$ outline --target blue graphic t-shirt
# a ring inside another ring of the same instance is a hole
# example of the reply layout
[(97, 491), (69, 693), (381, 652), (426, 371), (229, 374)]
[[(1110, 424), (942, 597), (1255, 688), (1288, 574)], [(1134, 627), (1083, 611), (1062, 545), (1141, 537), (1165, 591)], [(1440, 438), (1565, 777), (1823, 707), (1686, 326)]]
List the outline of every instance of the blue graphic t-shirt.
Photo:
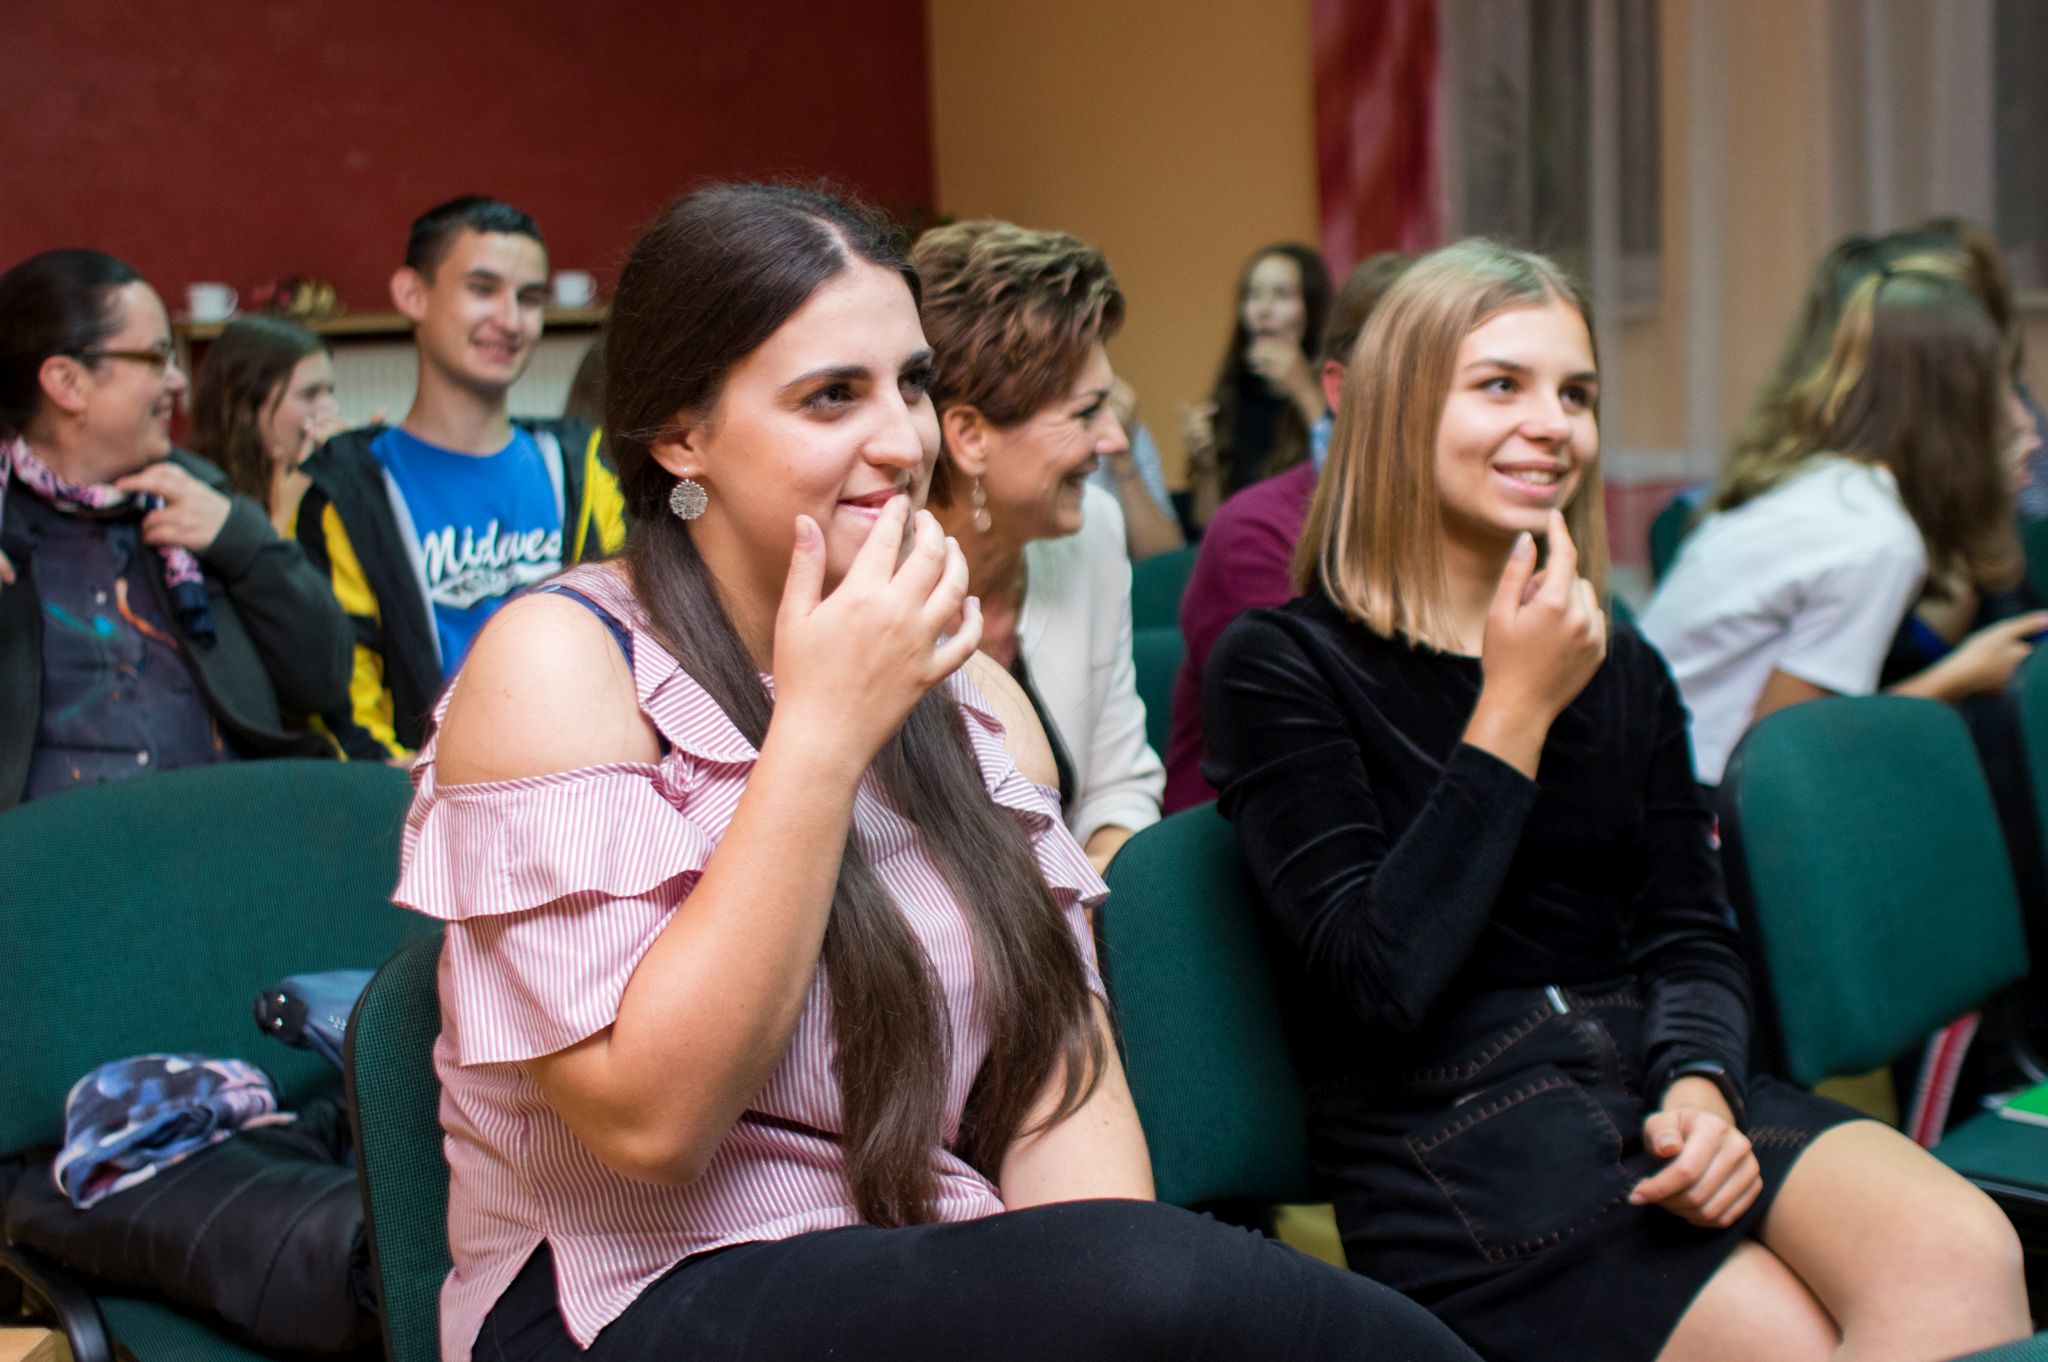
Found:
[(485, 621), (514, 593), (562, 568), (562, 516), (555, 481), (531, 433), (516, 427), (511, 442), (491, 455), (476, 455), (447, 450), (393, 426), (376, 439), (371, 450), (397, 484), (418, 535), (429, 599), (433, 608), (444, 674), (453, 675)]

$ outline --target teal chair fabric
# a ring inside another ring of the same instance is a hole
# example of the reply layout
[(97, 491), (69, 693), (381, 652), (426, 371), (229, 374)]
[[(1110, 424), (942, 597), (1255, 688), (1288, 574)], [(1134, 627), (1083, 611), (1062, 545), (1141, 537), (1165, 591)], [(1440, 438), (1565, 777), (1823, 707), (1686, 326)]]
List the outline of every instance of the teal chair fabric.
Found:
[[(426, 923), (389, 903), (409, 785), (404, 774), (382, 765), (268, 760), (157, 774), (38, 800), (0, 815), (0, 1032), (10, 1043), (0, 1074), (0, 1155), (61, 1142), (66, 1093), (81, 1075), (105, 1060), (154, 1051), (191, 1051), (250, 1059), (272, 1074), (286, 1109), (335, 1086), (333, 1068), (312, 1052), (289, 1049), (258, 1034), (250, 1009), (261, 988), (300, 971), (373, 967)], [(100, 1310), (115, 1337), (144, 1362), (252, 1358), (198, 1318), (131, 1295), (107, 1294)]]
[(1782, 1029), (1788, 1077), (1803, 1084), (1880, 1067), (2025, 974), (2028, 962), (2016, 896), (1992, 798), (1964, 723), (1952, 708), (1929, 700), (1872, 696), (1824, 699), (1781, 710), (1755, 725), (1738, 748), (1723, 783), (1725, 821), (1737, 847)]
[[(1930, 700), (1870, 696), (1819, 700), (1780, 711), (1758, 722), (1739, 745), (1722, 783), (1723, 827), (1735, 896), (1743, 907), (1781, 1039), (1786, 1076), (1804, 1085), (1885, 1065), (2026, 975), (2028, 958), (2017, 899), (1995, 809), (1966, 726), (1951, 707)], [(2048, 1130), (1985, 1113), (1969, 1118), (1938, 1141), (1934, 1154), (1992, 1195), (2011, 1215), (2030, 1251), (2048, 1250)]]
[(2048, 650), (2037, 649), (2017, 671), (2008, 687), (2008, 698), (2016, 713), (2024, 747), (2024, 760), (2043, 845), (2048, 848)]
[(1970, 1354), (1955, 1362), (2048, 1362), (2048, 1332), (1996, 1348)]
[(1701, 515), (1707, 489), (1703, 485), (1684, 488), (1674, 495), (1653, 519), (1649, 531), (1649, 555), (1653, 582), (1660, 581), (1676, 558), (1684, 540), (1696, 525)]
[(1133, 623), (1135, 629), (1154, 627), (1178, 627), (1179, 605), (1195, 563), (1197, 547), (1189, 546), (1140, 560), (1133, 564), (1131, 592)]
[(1145, 707), (1147, 741), (1154, 751), (1164, 757), (1170, 732), (1172, 702), (1176, 681), (1185, 653), (1185, 645), (1178, 627), (1151, 626), (1133, 631), (1133, 647), (1136, 688)]
[(2019, 531), (2025, 559), (2028, 585), (2033, 595), (2040, 600), (2048, 601), (2048, 519), (2021, 516), (2019, 520)]
[(380, 968), (358, 1002), (349, 1026), (344, 1057), (361, 1182), (368, 1219), (372, 1264), (383, 1305), (387, 1357), (393, 1362), (435, 1362), (439, 1355), (438, 1294), (451, 1265), (446, 1233), (449, 1176), (438, 1113), (439, 1089), (431, 1054), (441, 1026), (435, 978), (441, 943), (437, 935), (410, 942)]
[(1106, 874), (1112, 895), (1097, 917), (1101, 964), (1116, 1012), (1131, 1089), (1147, 1138), (1159, 1200), (1184, 1206), (1226, 1199), (1282, 1204), (1316, 1201), (1309, 1161), (1305, 1107), (1282, 1024), (1256, 897), (1232, 830), (1210, 803), (1174, 815), (1140, 832), (1120, 850)]

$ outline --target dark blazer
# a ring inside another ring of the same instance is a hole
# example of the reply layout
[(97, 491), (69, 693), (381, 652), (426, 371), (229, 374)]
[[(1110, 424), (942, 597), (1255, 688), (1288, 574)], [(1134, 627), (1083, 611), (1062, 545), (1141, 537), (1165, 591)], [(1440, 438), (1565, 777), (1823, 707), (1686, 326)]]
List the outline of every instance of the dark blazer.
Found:
[[(166, 618), (212, 712), (239, 752), (252, 756), (334, 755), (334, 743), (318, 733), (288, 728), (284, 716), (346, 709), (352, 645), (350, 627), (323, 579), (296, 544), (275, 534), (264, 507), (232, 491), (222, 470), (197, 456), (174, 450), (170, 460), (231, 500), (231, 512), (213, 544), (197, 555), (205, 580), (217, 636), (210, 646), (186, 636), (158, 575), (151, 574)], [(0, 810), (18, 805), (24, 792), (42, 706), (42, 616), (33, 555), (14, 558), (16, 585), (0, 587)]]

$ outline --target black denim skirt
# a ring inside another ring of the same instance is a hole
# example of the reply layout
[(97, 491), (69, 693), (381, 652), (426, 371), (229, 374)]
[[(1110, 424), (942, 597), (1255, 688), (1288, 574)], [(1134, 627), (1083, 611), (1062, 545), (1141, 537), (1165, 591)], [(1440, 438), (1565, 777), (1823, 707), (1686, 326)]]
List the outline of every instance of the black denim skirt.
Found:
[(1737, 1243), (1754, 1231), (1790, 1168), (1815, 1135), (1860, 1113), (1768, 1078), (1749, 1080), (1747, 1129), (1762, 1169), (1764, 1192), (1738, 1223), (1725, 1230), (1699, 1229), (1660, 1207), (1629, 1205), (1629, 1189), (1663, 1164), (1643, 1149), (1643, 999), (1631, 980), (1604, 985), (1500, 990), (1473, 1000), (1406, 1051), (1414, 1064), (1312, 1089), (1314, 1152), (1320, 1172), (1332, 1186), (1349, 1265), (1425, 1304), (1491, 1362), (1651, 1362), (1689, 1305)]

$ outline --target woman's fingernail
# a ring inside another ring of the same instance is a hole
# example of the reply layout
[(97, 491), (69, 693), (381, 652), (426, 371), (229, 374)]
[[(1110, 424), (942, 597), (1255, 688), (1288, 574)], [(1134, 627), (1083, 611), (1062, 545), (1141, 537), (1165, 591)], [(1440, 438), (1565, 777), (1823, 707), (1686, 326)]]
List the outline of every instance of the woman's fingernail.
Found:
[(1534, 551), (1533, 538), (1529, 532), (1525, 531), (1517, 536), (1512, 552), (1515, 558), (1526, 558), (1532, 555)]

